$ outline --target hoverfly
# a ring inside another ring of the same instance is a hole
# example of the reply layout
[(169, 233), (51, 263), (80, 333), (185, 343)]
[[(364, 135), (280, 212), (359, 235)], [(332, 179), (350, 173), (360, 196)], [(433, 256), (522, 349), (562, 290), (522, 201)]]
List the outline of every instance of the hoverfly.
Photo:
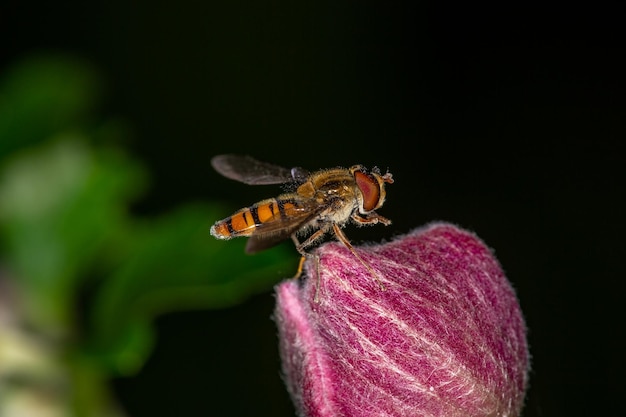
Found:
[[(230, 179), (251, 185), (280, 184), (294, 184), (295, 191), (259, 202), (215, 223), (209, 231), (216, 239), (228, 239), (241, 236), (249, 237), (246, 247), (246, 253), (255, 253), (271, 247), (291, 237), (301, 257), (295, 279), (301, 275), (305, 259), (311, 255), (305, 250), (330, 232), (369, 270), (383, 289), (382, 283), (374, 271), (358, 254), (342, 230), (347, 223), (352, 222), (358, 225), (391, 224), (390, 220), (374, 212), (382, 206), (386, 198), (385, 185), (393, 183), (392, 174), (388, 172), (383, 175), (377, 167), (369, 171), (359, 164), (348, 169), (342, 168), (325, 169), (311, 173), (299, 167), (289, 169), (256, 160), (248, 156), (232, 155), (219, 155), (211, 159), (211, 164), (218, 173)], [(297, 236), (309, 234), (304, 241), (300, 241)], [(320, 259), (315, 255), (316, 265)]]

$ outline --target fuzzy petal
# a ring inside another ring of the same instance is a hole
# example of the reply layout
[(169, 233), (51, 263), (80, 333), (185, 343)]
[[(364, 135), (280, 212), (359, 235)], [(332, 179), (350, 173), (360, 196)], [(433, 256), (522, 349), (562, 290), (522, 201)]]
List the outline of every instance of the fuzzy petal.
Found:
[[(322, 246), (318, 251), (320, 258), (320, 278), (319, 301), (314, 301), (317, 279), (306, 279), (303, 284), (293, 281), (284, 282), (277, 287), (276, 318), (280, 334), (280, 348), (286, 382), (299, 414), (307, 417), (360, 416), (447, 416), (519, 416), (523, 403), (529, 363), (525, 325), (515, 293), (490, 250), (473, 234), (446, 223), (435, 223), (385, 244), (358, 248), (359, 254), (378, 272), (385, 287), (384, 292), (368, 270), (344, 247), (335, 243)], [(307, 264), (307, 276), (316, 277), (314, 264)]]

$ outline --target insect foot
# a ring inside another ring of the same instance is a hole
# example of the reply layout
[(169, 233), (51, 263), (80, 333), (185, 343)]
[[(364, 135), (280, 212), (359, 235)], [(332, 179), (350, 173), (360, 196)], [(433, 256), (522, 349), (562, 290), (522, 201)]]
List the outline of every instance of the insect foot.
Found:
[(367, 268), (344, 246), (336, 243), (320, 246), (320, 301), (315, 303), (316, 279), (311, 279), (314, 263), (307, 260), (305, 268), (308, 278), (301, 284), (292, 280), (278, 284), (275, 316), (279, 332), (284, 379), (300, 416), (464, 416), (520, 416), (528, 377), (529, 358), (524, 320), (515, 293), (494, 256), (482, 241), (473, 234), (446, 223), (434, 223), (385, 244), (356, 248), (365, 261), (379, 273), (387, 291), (380, 291)]

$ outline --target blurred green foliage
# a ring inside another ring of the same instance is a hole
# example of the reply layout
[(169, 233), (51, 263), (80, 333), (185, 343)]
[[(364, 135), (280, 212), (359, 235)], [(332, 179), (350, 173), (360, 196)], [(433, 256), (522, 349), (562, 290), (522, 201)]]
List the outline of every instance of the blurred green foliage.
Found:
[(95, 109), (101, 98), (103, 91), (103, 84), (94, 67), (73, 57), (49, 54), (38, 54), (29, 56), (5, 70), (0, 79), (0, 160), (4, 158), (11, 152), (28, 145), (38, 143), (58, 133), (84, 126), (95, 118)]
[[(210, 222), (229, 214), (218, 204), (209, 202), (190, 204), (156, 218), (136, 218), (131, 215), (128, 205), (142, 194), (148, 184), (148, 172), (115, 145), (126, 135), (123, 126), (98, 118), (96, 109), (103, 89), (102, 82), (94, 68), (73, 58), (54, 56), (28, 58), (10, 69), (0, 80), (0, 261), (2, 286), (10, 286), (15, 297), (3, 306), (39, 340), (50, 341), (40, 351), (49, 356), (46, 362), (61, 361), (54, 368), (56, 373), (65, 366), (67, 383), (80, 386), (68, 400), (73, 415), (82, 415), (95, 407), (112, 410), (104, 387), (108, 378), (137, 371), (150, 353), (153, 342), (151, 322), (158, 314), (183, 309), (218, 308), (241, 302), (251, 295), (271, 288), (281, 276), (289, 275), (295, 267), (294, 255), (278, 248), (253, 257), (243, 255), (243, 242), (219, 242), (208, 234)], [(0, 325), (0, 377), (8, 364), (2, 364), (2, 355), (11, 339), (2, 336), (11, 333)], [(121, 415), (116, 411), (103, 415)]]

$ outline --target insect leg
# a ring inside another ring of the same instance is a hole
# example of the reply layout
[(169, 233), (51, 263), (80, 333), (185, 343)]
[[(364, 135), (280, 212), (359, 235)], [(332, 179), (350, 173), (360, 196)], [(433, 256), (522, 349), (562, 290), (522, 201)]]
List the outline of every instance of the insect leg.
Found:
[(306, 257), (305, 256), (301, 256), (296, 273), (296, 274), (291, 278), (296, 280), (299, 279), (302, 274), (305, 260), (306, 260)]
[(294, 278), (295, 280), (301, 276), (306, 258), (311, 257), (315, 260), (316, 280), (316, 289), (314, 299), (315, 302), (319, 302), (319, 293), (320, 281), (319, 264), (320, 262), (318, 254), (311, 254), (305, 251), (305, 248), (311, 245), (322, 237), (326, 233), (331, 229), (329, 225), (319, 229), (305, 240), (304, 242), (300, 243), (295, 233), (291, 237), (298, 251), (301, 255), (301, 257), (296, 274)]
[(391, 225), (391, 220), (388, 219), (374, 212), (371, 212), (366, 215), (363, 215), (355, 211), (351, 216), (354, 221), (360, 224), (376, 224), (380, 223), (386, 226)]
[(368, 270), (376, 280), (379, 285), (381, 290), (386, 290), (379, 276), (371, 267), (356, 251), (348, 239), (337, 224), (333, 224), (333, 230), (335, 234), (341, 243), (349, 249), (352, 253)]
[(301, 255), (298, 267), (295, 275), (292, 279), (299, 279), (302, 274), (305, 260), (312, 255), (306, 252), (304, 249), (305, 244), (307, 243), (309, 239), (303, 243), (300, 243), (295, 233), (291, 234), (291, 238), (297, 250)]
[(303, 242), (299, 243), (295, 234), (292, 235), (292, 239), (296, 245), (296, 248), (301, 255), (306, 256), (310, 255), (304, 249), (314, 244), (318, 240), (324, 236), (330, 229), (330, 225), (326, 225), (321, 228), (311, 235)]

